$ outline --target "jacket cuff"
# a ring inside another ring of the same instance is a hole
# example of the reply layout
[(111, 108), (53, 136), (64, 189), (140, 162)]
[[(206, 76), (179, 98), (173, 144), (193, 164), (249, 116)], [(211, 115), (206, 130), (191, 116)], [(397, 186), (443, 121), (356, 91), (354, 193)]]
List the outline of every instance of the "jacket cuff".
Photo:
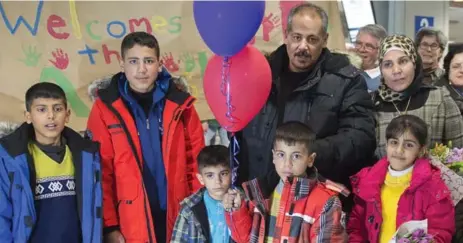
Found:
[(118, 225), (114, 225), (116, 226), (112, 226), (104, 227), (103, 230), (103, 234), (106, 235), (117, 230), (120, 230), (120, 226)]

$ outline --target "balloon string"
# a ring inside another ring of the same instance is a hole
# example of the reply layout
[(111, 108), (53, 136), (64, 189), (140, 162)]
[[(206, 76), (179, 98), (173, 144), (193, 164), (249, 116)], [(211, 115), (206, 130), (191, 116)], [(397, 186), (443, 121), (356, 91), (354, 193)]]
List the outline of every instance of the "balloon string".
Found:
[(226, 105), (227, 109), (225, 115), (229, 124), (228, 124), (223, 127), (227, 130), (231, 130), (235, 123), (236, 123), (240, 120), (232, 114), (234, 110), (235, 112), (235, 108), (232, 104), (232, 98), (230, 86), (230, 71), (231, 61), (228, 57), (224, 57), (223, 62), (222, 68), (221, 87), (221, 92), (226, 98)]
[[(237, 156), (239, 153), (240, 149), (238, 141), (234, 132), (231, 134), (230, 151), (230, 167), (232, 171), (232, 184), (231, 184), (233, 189), (236, 189), (236, 185), (238, 177), (239, 160), (238, 160)], [(233, 214), (231, 210), (229, 213), (231, 221), (231, 228), (235, 228), (234, 222), (233, 219)]]
[(230, 153), (230, 167), (232, 171), (232, 186), (235, 187), (237, 182), (238, 176), (238, 169), (240, 164), (238, 159), (237, 157), (240, 151), (240, 147), (237, 139), (234, 133), (231, 134)]

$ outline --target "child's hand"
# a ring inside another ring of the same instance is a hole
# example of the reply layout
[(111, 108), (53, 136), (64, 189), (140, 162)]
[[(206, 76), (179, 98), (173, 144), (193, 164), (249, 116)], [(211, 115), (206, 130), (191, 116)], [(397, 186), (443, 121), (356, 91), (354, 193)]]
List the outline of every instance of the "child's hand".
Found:
[(107, 234), (104, 238), (105, 238), (105, 243), (125, 243), (125, 240), (123, 236), (119, 230), (116, 230), (112, 232)]
[(240, 208), (241, 206), (241, 197), (240, 193), (236, 190), (232, 189), (229, 189), (227, 193), (225, 194), (223, 198), (223, 203), (222, 201), (225, 210), (229, 211), (233, 209), (234, 210), (236, 210)]

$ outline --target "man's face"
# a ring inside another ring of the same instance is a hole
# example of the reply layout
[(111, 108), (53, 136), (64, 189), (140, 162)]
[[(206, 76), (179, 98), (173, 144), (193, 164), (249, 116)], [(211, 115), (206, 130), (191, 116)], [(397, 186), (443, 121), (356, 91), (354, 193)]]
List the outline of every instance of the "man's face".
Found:
[(439, 61), (443, 54), (436, 36), (424, 36), (421, 41), (419, 45), (418, 52), (422, 59), (423, 64), (428, 65), (437, 64)]
[(378, 60), (378, 56), (379, 40), (376, 38), (367, 33), (364, 33), (360, 32), (357, 36), (355, 44), (355, 49), (357, 53), (362, 59), (362, 68), (365, 70), (372, 69), (376, 67), (377, 66), (376, 64)]
[(25, 113), (26, 117), (26, 122), (33, 125), (35, 131), (36, 141), (42, 144), (47, 145), (54, 145), (60, 140), (61, 134), (64, 128), (66, 123), (69, 122), (70, 112), (67, 108), (66, 104), (62, 99), (44, 98), (37, 98), (33, 100), (31, 105), (30, 110)]
[(156, 51), (154, 48), (150, 48), (146, 46), (134, 45), (133, 47), (125, 51), (124, 59), (121, 62), (121, 69), (125, 74), (129, 83), (130, 87), (135, 91), (141, 93), (145, 93), (151, 91), (153, 88), (158, 75), (158, 73), (162, 71), (162, 66), (159, 60), (158, 60)]
[(328, 36), (323, 30), (322, 21), (320, 17), (314, 12), (305, 12), (307, 13), (296, 14), (292, 20), (292, 28), (286, 37), (285, 42), (287, 49), (287, 53), (289, 57), (289, 67), (292, 72), (301, 72), (309, 70), (318, 60), (324, 47), (326, 47)]

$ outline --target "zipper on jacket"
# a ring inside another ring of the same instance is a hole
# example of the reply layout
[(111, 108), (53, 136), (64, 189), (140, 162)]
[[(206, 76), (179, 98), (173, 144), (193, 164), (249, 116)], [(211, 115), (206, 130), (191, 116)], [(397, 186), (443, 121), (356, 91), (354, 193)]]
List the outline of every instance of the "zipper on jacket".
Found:
[[(376, 229), (380, 227), (377, 222), (372, 222), (376, 225), (374, 225), (374, 229), (377, 230), (378, 234), (377, 232), (377, 242), (380, 238), (380, 230), (378, 229)], [(376, 199), (374, 202), (374, 207), (376, 210), (379, 216), (380, 214), (381, 216), (381, 210), (380, 212)], [(375, 221), (374, 219), (373, 221)]]
[[(91, 211), (94, 218), (94, 220), (92, 220), (91, 233), (91, 238), (90, 242), (93, 242), (94, 238), (95, 222), (97, 220), (97, 216), (95, 213), (96, 195), (97, 179), (97, 175), (94, 164), (92, 164), (93, 169), (92, 173), (93, 177), (92, 196)], [(93, 154), (93, 161), (95, 161), (95, 154)]]
[[(171, 130), (171, 126), (173, 122), (176, 119), (174, 119), (170, 121), (168, 126), (168, 130), (166, 136), (166, 142), (169, 137), (169, 135)], [(180, 106), (177, 106), (174, 111), (173, 114), (174, 112), (174, 117), (175, 115), (180, 108)], [(181, 115), (182, 111), (180, 111), (180, 114), (178, 116), (180, 117), (182, 114)], [(168, 148), (166, 144), (166, 149), (168, 152)]]
[(150, 128), (149, 123), (149, 119), (146, 119), (146, 122), (147, 130), (151, 129)]
[[(134, 144), (133, 140), (127, 127), (119, 112), (111, 105), (104, 102), (103, 102), (108, 109), (116, 116), (122, 126), (122, 128), (127, 138), (127, 140), (131, 148), (135, 158), (136, 159), (140, 174), (142, 177), (143, 172), (140, 158)], [(147, 209), (147, 199), (145, 194), (144, 199), (144, 200), (143, 200), (145, 212), (144, 211), (145, 216), (146, 224), (148, 232), (149, 243), (152, 243), (154, 239), (150, 228), (150, 224), (149, 217)], [(141, 183), (142, 185), (143, 191), (146, 191), (145, 186), (143, 181), (143, 179)], [(154, 218), (153, 220), (153, 228), (154, 226)], [(118, 211), (118, 217), (119, 215), (119, 209)]]

